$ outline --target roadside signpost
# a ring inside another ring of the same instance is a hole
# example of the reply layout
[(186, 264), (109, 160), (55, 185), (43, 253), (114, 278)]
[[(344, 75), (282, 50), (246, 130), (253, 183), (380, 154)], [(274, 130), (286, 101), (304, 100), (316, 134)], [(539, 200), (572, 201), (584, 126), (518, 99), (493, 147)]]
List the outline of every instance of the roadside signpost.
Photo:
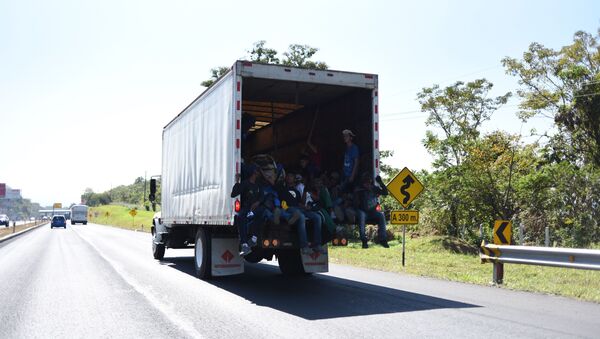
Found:
[(132, 227), (134, 227), (135, 221), (135, 217), (137, 214), (137, 210), (135, 209), (131, 209), (129, 212), (129, 213), (132, 217)]
[[(511, 245), (512, 233), (512, 221), (508, 220), (496, 220), (494, 223), (492, 238), (495, 245)], [(495, 262), (493, 268), (493, 282), (497, 284), (503, 284), (503, 264)]]
[[(419, 194), (423, 191), (424, 187), (416, 177), (409, 169), (405, 167), (388, 183), (387, 188), (390, 194), (406, 209)], [(419, 220), (419, 211), (413, 210), (403, 210), (401, 211), (391, 211), (390, 220), (391, 224), (395, 224), (402, 225), (403, 229), (402, 244), (402, 266), (405, 266), (405, 247), (406, 225), (411, 225), (418, 224)]]

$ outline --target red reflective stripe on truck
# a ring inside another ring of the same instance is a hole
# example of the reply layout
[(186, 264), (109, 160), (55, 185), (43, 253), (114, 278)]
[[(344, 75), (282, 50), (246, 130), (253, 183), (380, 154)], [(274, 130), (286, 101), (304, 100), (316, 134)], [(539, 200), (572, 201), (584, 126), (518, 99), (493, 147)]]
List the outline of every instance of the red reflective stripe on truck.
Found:
[(374, 129), (377, 133), (378, 130), (378, 122), (375, 122)]
[(240, 163), (238, 162), (236, 162), (236, 174), (239, 174), (240, 170)]
[[(375, 114), (378, 114), (378, 105), (376, 104), (374, 108), (375, 108)], [(239, 108), (238, 109), (239, 111)]]
[(379, 168), (379, 162), (377, 158), (375, 161), (375, 167), (378, 168)]
[(240, 147), (240, 139), (236, 139), (236, 148), (239, 149)]
[(237, 81), (237, 92), (240, 92), (241, 86), (241, 85), (240, 81)]
[(376, 138), (375, 143), (375, 149), (376, 149), (380, 148), (378, 147), (379, 143), (378, 145), (378, 141)]
[(236, 121), (236, 129), (238, 129), (239, 131), (240, 127), (240, 121), (238, 118)]
[(238, 110), (239, 112), (241, 105), (240, 100), (237, 100), (236, 103), (236, 110)]

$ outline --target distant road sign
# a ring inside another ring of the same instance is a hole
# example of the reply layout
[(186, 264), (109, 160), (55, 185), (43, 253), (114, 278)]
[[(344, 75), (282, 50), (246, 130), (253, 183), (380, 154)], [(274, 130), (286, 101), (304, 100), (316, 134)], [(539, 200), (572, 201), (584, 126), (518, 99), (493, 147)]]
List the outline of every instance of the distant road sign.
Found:
[(133, 217), (135, 217), (137, 214), (137, 210), (133, 209), (132, 208), (129, 212), (129, 214)]
[(53, 206), (53, 208), (57, 208), (60, 209), (62, 208), (62, 203), (54, 203)]
[(405, 167), (405, 168), (398, 173), (387, 186), (387, 188), (391, 195), (406, 209), (410, 204), (422, 191), (424, 187), (420, 182), (409, 169)]
[(493, 243), (497, 245), (510, 245), (512, 236), (512, 222), (508, 220), (496, 220), (494, 224), (493, 233)]
[(405, 211), (391, 211), (390, 218), (391, 225), (392, 224), (418, 224), (419, 220), (419, 211), (413, 210), (407, 210)]

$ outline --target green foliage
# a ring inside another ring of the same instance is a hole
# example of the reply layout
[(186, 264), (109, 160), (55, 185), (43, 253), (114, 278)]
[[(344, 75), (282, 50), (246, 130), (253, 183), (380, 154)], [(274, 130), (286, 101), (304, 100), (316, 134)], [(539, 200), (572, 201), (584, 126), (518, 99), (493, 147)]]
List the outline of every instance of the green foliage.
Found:
[(212, 68), (211, 71), (211, 78), (206, 80), (201, 83), (201, 85), (205, 87), (209, 87), (213, 85), (220, 77), (224, 75), (228, 72), (230, 68), (228, 67), (222, 66), (218, 66), (220, 67)]
[(277, 52), (275, 49), (267, 48), (265, 46), (266, 42), (265, 40), (261, 40), (255, 43), (252, 49), (248, 51), (249, 55), (249, 59), (252, 61), (269, 64), (279, 64), (280, 62), (277, 57)]
[(310, 45), (291, 44), (286, 52), (282, 53), (285, 57), (282, 62), (283, 65), (300, 67), (302, 68), (319, 69), (323, 70), (328, 69), (328, 65), (326, 63), (317, 61), (316, 62), (309, 59), (320, 49), (309, 46)]
[(498, 215), (511, 215), (515, 213), (503, 196), (508, 194), (508, 188), (503, 186), (500, 180), (505, 179), (497, 168), (508, 168), (505, 155), (510, 154), (511, 137), (499, 132), (481, 138), (480, 131), (481, 125), (502, 105), (506, 103), (511, 94), (509, 93), (491, 99), (487, 96), (494, 85), (483, 78), (468, 83), (458, 82), (451, 86), (441, 89), (437, 84), (430, 88), (425, 88), (417, 95), (423, 111), (429, 113), (426, 124), (440, 130), (439, 134), (429, 130), (423, 142), (426, 148), (434, 157), (434, 172), (426, 178), (428, 190), (422, 206), (429, 212), (424, 225), (443, 233), (475, 240), (478, 227), (483, 221)]
[[(296, 67), (323, 70), (328, 69), (328, 65), (323, 62), (310, 60), (319, 49), (308, 45), (294, 44), (289, 45), (288, 49), (289, 50), (283, 53), (284, 57), (281, 61), (277, 56), (278, 52), (274, 49), (265, 47), (267, 41), (263, 40), (259, 40), (253, 44), (253, 47), (249, 50), (247, 50), (249, 60), (262, 63), (271, 64), (279, 64)], [(211, 78), (206, 80), (201, 83), (202, 86), (209, 87), (217, 81), (222, 76), (228, 72), (230, 68), (221, 66), (216, 68), (211, 68)]]
[[(87, 188), (82, 196), (82, 200), (85, 201), (88, 206), (99, 206), (114, 203), (131, 206), (149, 206), (148, 195), (150, 194), (149, 189), (149, 180), (147, 183), (142, 176), (135, 179), (133, 184), (127, 185), (121, 185), (113, 188), (105, 192), (95, 194), (91, 188)], [(157, 192), (156, 196), (157, 202), (160, 202), (160, 181), (157, 181)]]
[(573, 43), (558, 50), (547, 48), (537, 42), (531, 44), (521, 60), (507, 57), (502, 60), (507, 73), (517, 77), (522, 88), (518, 92), (521, 99), (519, 115), (522, 119), (526, 120), (534, 116), (545, 116), (553, 119), (559, 132), (558, 140), (551, 140), (554, 148), (560, 148), (559, 153), (568, 153), (567, 158), (575, 158), (579, 161), (600, 166), (600, 47), (598, 43), (600, 32), (596, 36), (580, 31), (575, 33)]

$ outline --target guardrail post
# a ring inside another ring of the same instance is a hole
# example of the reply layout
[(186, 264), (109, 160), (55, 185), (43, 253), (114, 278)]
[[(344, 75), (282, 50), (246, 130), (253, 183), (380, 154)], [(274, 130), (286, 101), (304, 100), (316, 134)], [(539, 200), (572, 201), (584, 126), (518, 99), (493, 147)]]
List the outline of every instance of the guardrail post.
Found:
[(550, 240), (549, 237), (549, 227), (545, 227), (545, 247), (549, 247)]
[(499, 285), (503, 283), (503, 264), (501, 263), (494, 263), (493, 266), (493, 283)]

